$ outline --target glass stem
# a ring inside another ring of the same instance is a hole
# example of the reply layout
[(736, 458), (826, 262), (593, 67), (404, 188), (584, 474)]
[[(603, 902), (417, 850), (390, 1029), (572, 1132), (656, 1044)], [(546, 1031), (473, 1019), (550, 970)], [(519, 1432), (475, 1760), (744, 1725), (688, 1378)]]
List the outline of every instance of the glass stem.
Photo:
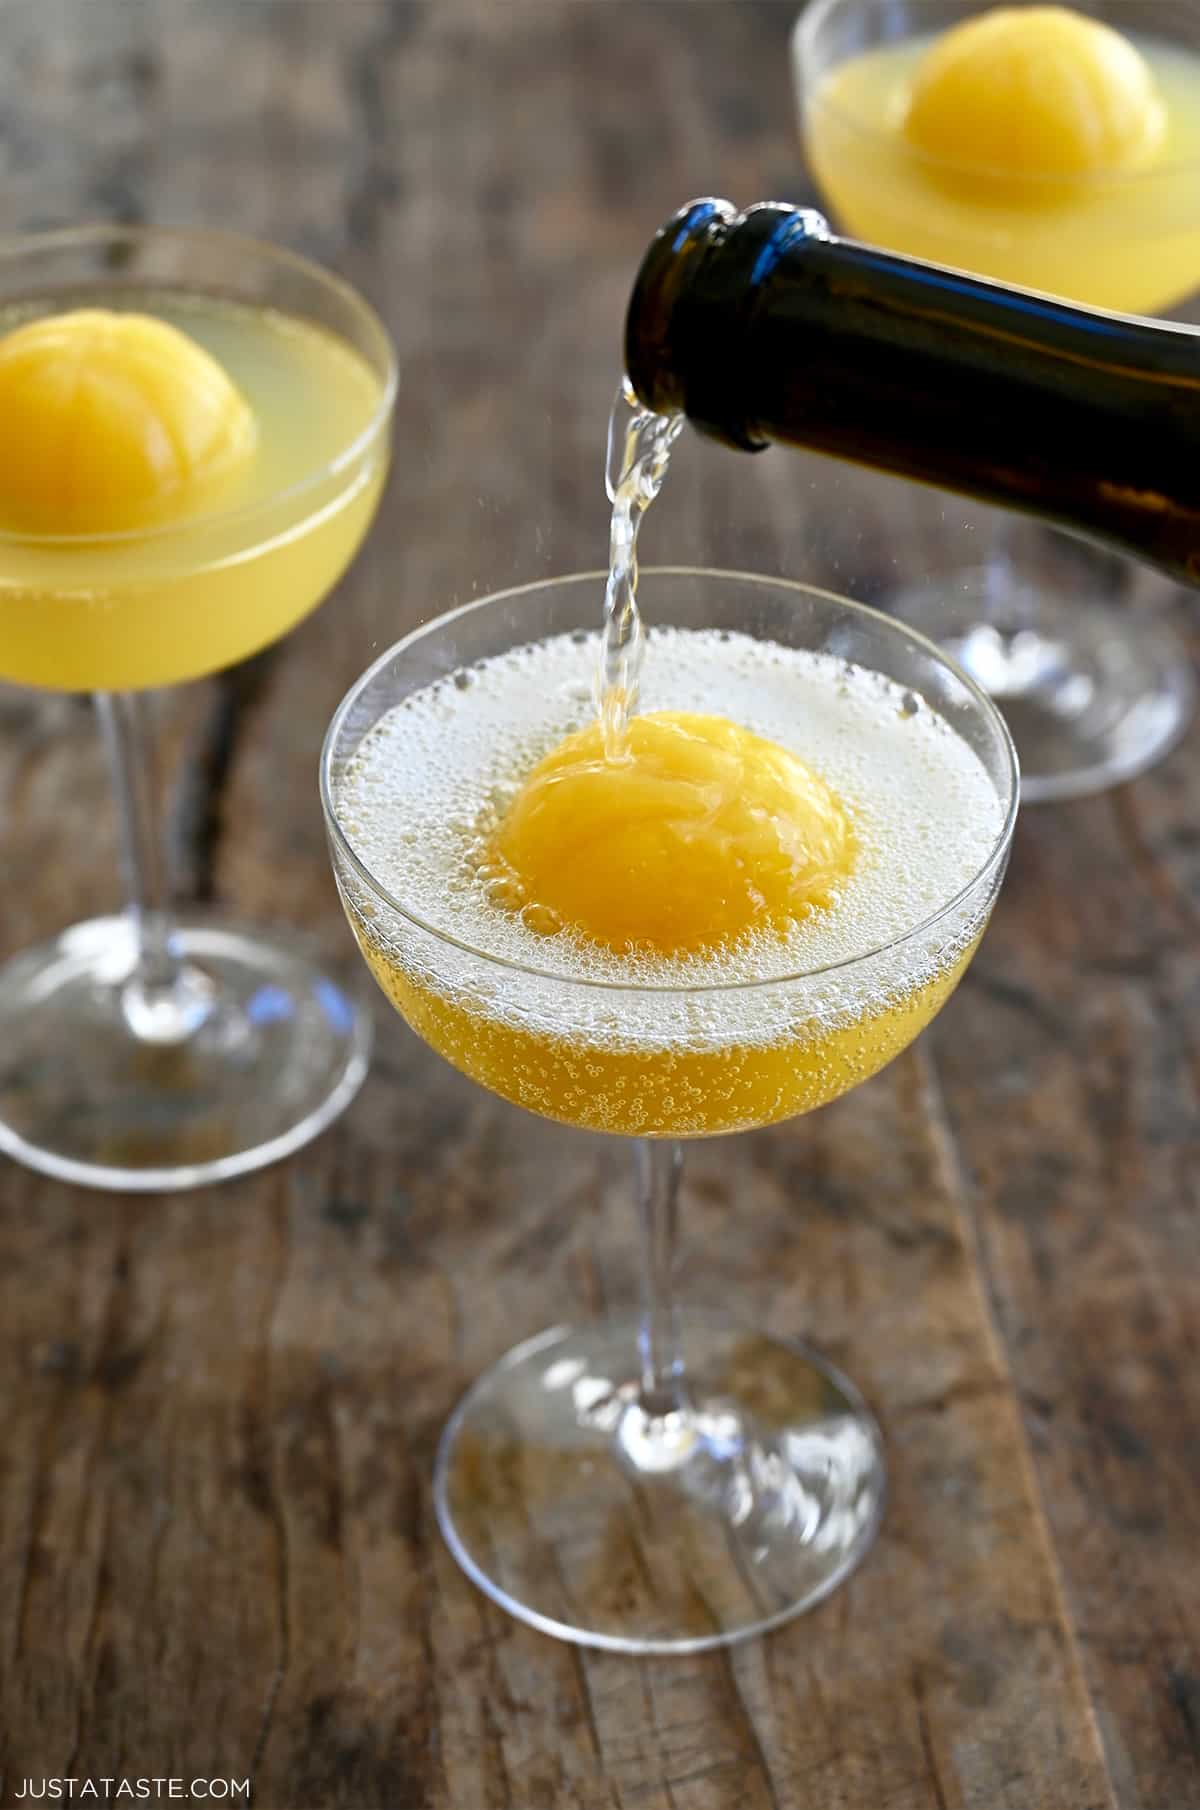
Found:
[(642, 1300), (639, 1334), (641, 1373), (641, 1410), (654, 1419), (678, 1411), (683, 1405), (684, 1366), (674, 1292), (677, 1241), (678, 1201), (683, 1159), (682, 1145), (672, 1140), (640, 1139), (635, 1142), (635, 1179), (640, 1229)]
[(165, 871), (157, 809), (157, 776), (147, 727), (145, 698), (141, 693), (98, 692), (95, 697), (109, 761), (118, 815), (118, 828), (127, 905), (136, 943), (135, 967), (122, 988), (122, 1010), (129, 1029), (139, 1040), (161, 1044), (177, 1043), (191, 1035), (212, 1009), (212, 988), (203, 975), (183, 961), (175, 948), (167, 903)]

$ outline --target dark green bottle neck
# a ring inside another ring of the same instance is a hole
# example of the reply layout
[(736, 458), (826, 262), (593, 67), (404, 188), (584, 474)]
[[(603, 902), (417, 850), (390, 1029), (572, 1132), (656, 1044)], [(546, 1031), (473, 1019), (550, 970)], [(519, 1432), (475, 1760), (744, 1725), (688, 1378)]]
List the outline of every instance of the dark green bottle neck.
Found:
[(814, 210), (799, 210), (781, 203), (763, 203), (740, 214), (731, 202), (706, 197), (690, 203), (660, 229), (647, 252), (635, 282), (627, 315), (625, 357), (627, 374), (642, 403), (662, 414), (685, 413), (696, 427), (742, 450), (762, 450), (770, 437), (749, 427), (745, 415), (746, 395), (739, 392), (736, 351), (740, 351), (762, 296), (787, 245), (829, 239), (828, 223)]
[(642, 402), (662, 413), (684, 412), (699, 428), (735, 447), (756, 449), (774, 440), (787, 441), (1037, 514), (1114, 543), (1195, 584), (1200, 573), (1200, 337), (1185, 329), (1090, 310), (837, 239), (817, 212), (768, 203), (740, 214), (727, 202), (709, 199), (690, 204), (662, 229), (646, 254), (631, 297), (626, 330), (626, 370)]

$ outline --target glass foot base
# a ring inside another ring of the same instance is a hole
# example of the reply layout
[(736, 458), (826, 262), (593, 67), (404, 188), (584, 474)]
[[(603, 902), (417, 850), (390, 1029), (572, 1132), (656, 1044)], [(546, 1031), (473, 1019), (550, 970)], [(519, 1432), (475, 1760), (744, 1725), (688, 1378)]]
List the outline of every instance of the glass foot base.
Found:
[(1025, 618), (1015, 612), (1007, 619), (1003, 601), (995, 598), (995, 578), (984, 568), (905, 588), (888, 600), (892, 613), (942, 646), (1001, 705), (1019, 754), (1023, 803), (1080, 797), (1119, 784), (1151, 766), (1174, 745), (1194, 713), (1195, 681), (1190, 662), (1168, 625), (1147, 611), (1105, 605), (1089, 597), (1060, 594), (1038, 585)]
[(366, 1073), (371, 1040), (370, 1011), (295, 949), (248, 931), (184, 919), (175, 926), (172, 944), (187, 965), (177, 1008), (148, 999), (129, 984), (135, 956), (133, 930), (127, 919), (111, 918), (81, 924), (0, 967), (0, 1150), (28, 1166), (67, 1181), (116, 1190), (172, 1190), (214, 1182), (259, 1168), (299, 1148), (331, 1123), (353, 1097)]
[(474, 1582), (507, 1611), (547, 1633), (581, 1644), (631, 1653), (688, 1652), (724, 1645), (763, 1632), (818, 1602), (859, 1562), (874, 1538), (882, 1510), (885, 1474), (879, 1429), (852, 1384), (812, 1351), (707, 1317), (685, 1317), (683, 1343), (689, 1376), (690, 1411), (650, 1419), (639, 1406), (636, 1380), (638, 1328), (634, 1321), (552, 1330), (514, 1349), (472, 1387), (443, 1434), (434, 1485), (438, 1519), (452, 1551)]

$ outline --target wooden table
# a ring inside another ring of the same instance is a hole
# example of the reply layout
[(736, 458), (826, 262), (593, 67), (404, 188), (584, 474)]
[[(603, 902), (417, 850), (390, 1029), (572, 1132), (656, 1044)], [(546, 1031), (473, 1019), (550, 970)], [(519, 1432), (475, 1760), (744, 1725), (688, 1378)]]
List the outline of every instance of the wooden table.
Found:
[[(1194, 737), (1148, 778), (1093, 802), (1026, 813), (996, 922), (968, 979), (935, 1028), (879, 1078), (809, 1121), (698, 1148), (687, 1185), (685, 1295), (703, 1304), (734, 1295), (757, 1324), (809, 1335), (850, 1369), (879, 1407), (894, 1491), (878, 1548), (826, 1605), (771, 1638), (721, 1655), (637, 1663), (563, 1647), (505, 1619), (461, 1577), (436, 1535), (428, 1480), (438, 1428), (469, 1377), (552, 1314), (598, 1315), (632, 1301), (635, 1285), (622, 1149), (521, 1115), (449, 1072), (381, 1007), (374, 1074), (339, 1126), (294, 1160), (234, 1186), (160, 1199), (88, 1194), (6, 1167), (0, 1180), (0, 1764), (9, 1796), (45, 1777), (249, 1777), (264, 1809), (756, 1810), (1185, 1810), (1200, 1803), (1200, 1302), (1197, 1261), (1200, 974), (1200, 759)], [(690, 194), (802, 195), (786, 62), (789, 4), (705, 0), (324, 0), (45, 0), (0, 14), (0, 205), (9, 226), (97, 215), (228, 224), (305, 248), (365, 286), (394, 327), (403, 363), (394, 483), (367, 552), (328, 606), (261, 662), (163, 701), (170, 820), (179, 896), (308, 928), (348, 971), (354, 962), (327, 868), (313, 779), (322, 729), (343, 690), (376, 650), (426, 615), (506, 582), (600, 563), (606, 542), (600, 454), (630, 273), (652, 227)], [(909, 494), (783, 452), (748, 461), (694, 445), (678, 461), (646, 554), (817, 576), (876, 595), (911, 524)], [(0, 716), (4, 954), (115, 901), (115, 849), (94, 723), (82, 704), (7, 693)]]

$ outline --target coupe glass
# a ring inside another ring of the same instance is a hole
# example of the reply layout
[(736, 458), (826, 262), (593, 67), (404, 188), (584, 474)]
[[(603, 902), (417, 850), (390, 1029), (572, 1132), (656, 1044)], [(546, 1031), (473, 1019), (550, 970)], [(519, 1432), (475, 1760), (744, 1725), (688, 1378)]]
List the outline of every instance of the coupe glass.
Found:
[[(1145, 170), (1066, 183), (1054, 169), (1020, 177), (940, 162), (911, 146), (895, 124), (866, 108), (852, 114), (826, 84), (847, 60), (928, 39), (989, 8), (986, 0), (815, 0), (800, 16), (793, 37), (794, 77), (809, 168), (841, 231), (888, 249), (1101, 308), (1140, 314), (1170, 314), (1200, 285), (1200, 167), (1172, 159)], [(1092, 550), (1027, 521), (983, 509), (963, 510), (958, 532), (945, 533), (945, 565), (897, 588), (887, 605), (942, 645), (1002, 704), (1020, 752), (1023, 794), (1027, 802), (1084, 795), (1127, 779), (1162, 757), (1185, 728), (1193, 710), (1195, 686), (1190, 662), (1162, 615), (1170, 588), (1149, 584), (1132, 562)], [(1200, 56), (1199, 0), (1080, 0), (1076, 8), (1145, 43)], [(1200, 78), (1178, 103), (1194, 115), (1200, 108)], [(945, 506), (913, 491), (913, 514)], [(962, 563), (964, 543), (979, 549)]]
[[(880, 1431), (854, 1385), (806, 1346), (718, 1316), (678, 1314), (672, 1294), (683, 1128), (694, 1131), (699, 1099), (710, 1133), (745, 1130), (796, 1111), (793, 1085), (819, 1104), (862, 1080), (908, 1044), (948, 996), (982, 933), (1002, 878), (1016, 809), (1018, 769), (1005, 725), (983, 692), (936, 649), (892, 619), (820, 591), (773, 579), (700, 570), (654, 569), (643, 572), (638, 593), (651, 624), (748, 634), (787, 647), (818, 650), (884, 673), (939, 711), (982, 761), (1001, 802), (1003, 825), (984, 864), (960, 893), (900, 938), (831, 968), (743, 985), (669, 987), (612, 985), (511, 963), (450, 938), (382, 885), (356, 850), (354, 805), (340, 803), (343, 777), (372, 728), (412, 693), (451, 675), (467, 685), (473, 664), (550, 636), (576, 635), (584, 683), (595, 655), (605, 575), (579, 574), (499, 594), (442, 616), (399, 642), (367, 671), (341, 704), (326, 737), (320, 779), (335, 872), (350, 924), (376, 976), (417, 1033), (501, 1097), (564, 1118), (546, 1104), (556, 1070), (589, 1077), (567, 1122), (630, 1134), (641, 1240), (642, 1314), (591, 1326), (556, 1326), (510, 1351), (472, 1387), (444, 1431), (434, 1488), (441, 1529), (465, 1571), (498, 1603), (541, 1630), (584, 1644), (636, 1653), (699, 1650), (763, 1631), (821, 1599), (861, 1559), (877, 1529), (885, 1487)], [(788, 1027), (776, 1043), (746, 1044), (747, 1007)], [(680, 1057), (671, 1040), (701, 1019), (716, 1035)], [(546, 1033), (547, 1013), (580, 1028), (567, 1039)], [(848, 1010), (853, 1053), (837, 1043)], [(506, 1010), (488, 1017), (499, 987)]]
[(168, 910), (143, 705), (145, 690), (201, 676), (244, 658), (286, 633), (336, 583), (368, 529), (386, 472), (396, 369), (388, 337), (372, 309), (341, 280), (284, 250), (216, 232), (115, 226), (90, 226), (0, 239), (0, 308), (12, 318), (88, 306), (155, 308), (154, 297), (242, 304), (319, 327), (350, 349), (373, 376), (377, 398), (357, 430), (260, 501), (152, 530), (57, 537), (0, 533), (0, 679), (96, 694), (117, 799), (128, 910), (70, 928), (0, 968), (0, 1149), (30, 1166), (70, 1181), (118, 1189), (162, 1190), (212, 1182), (258, 1167), (304, 1144), (342, 1111), (364, 1077), (370, 1042), (370, 1013), (328, 976), (298, 941)]

